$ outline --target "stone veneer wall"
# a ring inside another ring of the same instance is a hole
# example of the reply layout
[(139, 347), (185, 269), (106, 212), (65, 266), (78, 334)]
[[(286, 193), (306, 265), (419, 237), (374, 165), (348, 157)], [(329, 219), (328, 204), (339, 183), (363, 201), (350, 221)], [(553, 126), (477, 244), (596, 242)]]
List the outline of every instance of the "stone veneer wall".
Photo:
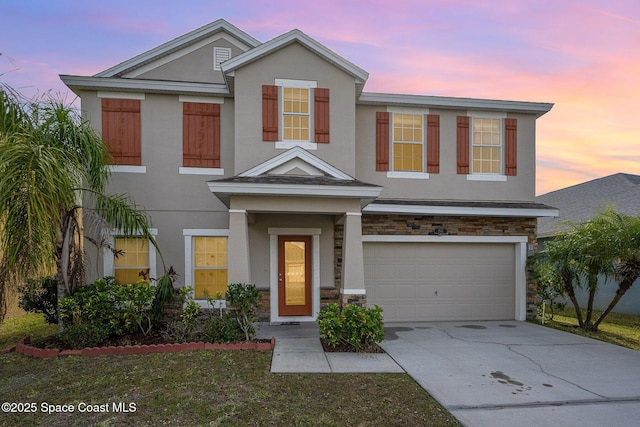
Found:
[[(537, 222), (536, 218), (490, 217), (466, 216), (431, 216), (409, 215), (362, 215), (362, 235), (427, 235), (434, 234), (435, 230), (443, 228), (447, 230), (448, 235), (469, 236), (527, 236), (529, 244), (536, 245), (536, 232)], [(330, 302), (355, 303), (359, 304), (366, 303), (366, 297), (358, 296), (342, 295), (342, 301), (336, 301), (341, 287), (343, 226), (336, 225), (334, 230), (335, 242), (335, 275), (336, 295), (331, 294), (323, 304)], [(537, 290), (535, 284), (527, 276), (527, 319), (535, 319)]]

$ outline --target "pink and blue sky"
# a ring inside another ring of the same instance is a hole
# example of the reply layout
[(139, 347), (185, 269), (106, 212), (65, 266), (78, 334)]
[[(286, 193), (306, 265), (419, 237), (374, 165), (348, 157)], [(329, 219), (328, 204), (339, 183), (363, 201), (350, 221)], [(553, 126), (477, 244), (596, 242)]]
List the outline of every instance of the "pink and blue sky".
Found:
[(101, 1), (79, 0), (0, 0), (0, 80), (30, 97), (50, 91), (66, 95), (70, 103), (75, 97), (59, 80), (58, 74), (92, 75), (221, 17), (263, 42), (296, 27), (370, 73), (365, 91), (547, 102), (555, 103), (554, 108), (537, 122), (537, 195), (617, 172), (640, 174), (640, 3), (636, 0), (381, 0), (263, 1), (119, 0)]

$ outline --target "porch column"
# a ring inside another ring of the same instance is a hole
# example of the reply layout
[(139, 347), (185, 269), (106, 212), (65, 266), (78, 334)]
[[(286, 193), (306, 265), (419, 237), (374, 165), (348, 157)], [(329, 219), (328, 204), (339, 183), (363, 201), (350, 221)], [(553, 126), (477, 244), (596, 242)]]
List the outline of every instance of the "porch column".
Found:
[(364, 268), (362, 238), (361, 212), (346, 212), (344, 223), (343, 249), (341, 300), (342, 304), (351, 304), (366, 305), (366, 292), (364, 284)]
[(229, 209), (229, 226), (228, 249), (227, 259), (228, 261), (228, 283), (251, 283), (250, 271), (249, 252), (248, 220), (246, 210)]

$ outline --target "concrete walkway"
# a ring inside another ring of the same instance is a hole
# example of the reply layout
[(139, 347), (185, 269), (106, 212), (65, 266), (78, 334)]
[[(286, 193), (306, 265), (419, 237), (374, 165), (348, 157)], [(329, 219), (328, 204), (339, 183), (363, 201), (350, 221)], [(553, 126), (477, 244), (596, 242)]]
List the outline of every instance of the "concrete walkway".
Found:
[(290, 325), (271, 325), (267, 323), (260, 323), (256, 338), (276, 338), (271, 367), (271, 373), (404, 373), (403, 369), (387, 354), (338, 353), (325, 353), (319, 340), (319, 327), (316, 322)]

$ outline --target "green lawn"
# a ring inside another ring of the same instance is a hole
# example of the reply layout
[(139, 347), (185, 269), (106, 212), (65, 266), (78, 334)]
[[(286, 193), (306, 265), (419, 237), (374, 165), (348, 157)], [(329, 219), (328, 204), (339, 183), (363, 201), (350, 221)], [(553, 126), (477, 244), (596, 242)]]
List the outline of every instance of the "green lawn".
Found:
[[(36, 403), (37, 413), (0, 413), (0, 425), (17, 426), (43, 425), (52, 426), (87, 425), (111, 426), (178, 425), (245, 426), (305, 426), (310, 425), (343, 426), (394, 425), (403, 426), (460, 426), (458, 422), (406, 374), (270, 374), (271, 352), (243, 351), (199, 351), (182, 353), (84, 358), (34, 359), (14, 353), (0, 355), (0, 402)], [(0, 326), (0, 348), (13, 343), (25, 332), (51, 333), (52, 329), (39, 324), (29, 315), (27, 320), (11, 320)], [(76, 412), (47, 414), (41, 411), (44, 405), (73, 405)], [(88, 404), (109, 412), (79, 412)], [(113, 412), (122, 403), (127, 410), (134, 408), (136, 412)]]
[[(618, 345), (640, 351), (640, 315), (634, 315), (614, 313), (610, 313), (600, 325), (597, 332), (586, 332), (579, 328), (575, 312), (572, 306), (568, 306), (554, 316), (554, 320), (550, 321), (546, 319), (545, 326), (566, 331), (584, 336)], [(598, 318), (600, 312), (594, 312), (594, 321)], [(584, 320), (585, 311), (583, 310), (582, 314)], [(539, 324), (540, 319), (536, 320)]]

